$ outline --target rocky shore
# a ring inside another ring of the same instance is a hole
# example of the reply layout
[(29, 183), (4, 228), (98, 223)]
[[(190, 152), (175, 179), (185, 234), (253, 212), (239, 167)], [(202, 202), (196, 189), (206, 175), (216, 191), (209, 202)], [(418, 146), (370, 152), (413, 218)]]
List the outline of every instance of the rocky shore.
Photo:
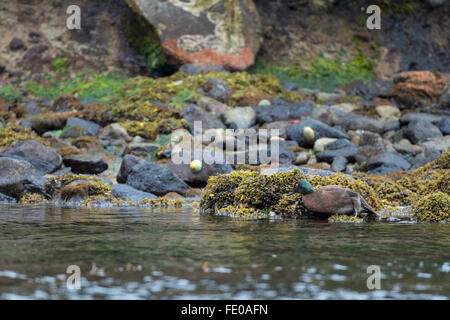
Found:
[[(350, 82), (330, 92), (300, 87), (298, 83), (283, 81), (273, 75), (244, 72), (254, 61), (260, 43), (255, 43), (257, 35), (251, 32), (238, 35), (249, 51), (233, 48), (237, 53), (208, 55), (203, 64), (191, 63), (204, 56), (181, 52), (171, 41), (163, 42), (163, 50), (173, 50), (169, 56), (178, 60), (177, 72), (161, 76), (127, 76), (76, 69), (76, 59), (62, 57), (51, 60), (51, 73), (31, 72), (23, 82), (15, 82), (21, 76), (11, 71), (7, 77), (3, 67), (3, 85), (0, 96), (0, 202), (8, 203), (103, 207), (112, 206), (193, 206), (211, 214), (264, 218), (269, 217), (309, 218), (314, 216), (303, 207), (300, 194), (290, 194), (296, 181), (306, 178), (315, 188), (327, 185), (338, 185), (359, 192), (376, 211), (387, 213), (400, 207), (412, 208), (411, 215), (422, 221), (450, 221), (450, 85), (446, 74), (432, 70), (394, 72), (389, 79)], [(39, 51), (38, 35), (28, 40), (13, 38), (5, 50), (12, 56), (21, 55), (38, 66), (47, 49)], [(275, 149), (260, 150), (260, 142), (277, 142), (277, 159), (270, 158)], [(242, 14), (246, 26), (255, 14), (255, 7), (251, 4)], [(252, 151), (264, 151), (269, 155), (269, 163), (260, 157), (252, 158)], [(184, 152), (190, 153), (189, 161), (180, 163), (173, 159)], [(241, 145), (233, 131), (246, 134), (246, 140)], [(206, 154), (214, 153), (218, 162), (205, 162)], [(202, 132), (196, 130), (196, 121), (201, 122)], [(252, 30), (261, 28), (259, 19)], [(129, 1), (138, 5), (146, 1)]]

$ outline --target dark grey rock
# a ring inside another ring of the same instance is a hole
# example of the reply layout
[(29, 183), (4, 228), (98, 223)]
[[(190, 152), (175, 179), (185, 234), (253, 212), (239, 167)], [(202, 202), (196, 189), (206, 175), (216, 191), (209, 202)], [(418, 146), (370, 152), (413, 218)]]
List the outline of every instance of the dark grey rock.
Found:
[(97, 124), (93, 122), (78, 118), (73, 117), (69, 117), (66, 123), (66, 126), (77, 126), (83, 128), (86, 132), (88, 136), (97, 136), (101, 127)]
[(203, 84), (201, 88), (204, 95), (212, 98), (216, 100), (221, 102), (225, 102), (230, 95), (231, 95), (232, 91), (225, 80), (216, 78), (210, 78)]
[(267, 106), (264, 105), (260, 106), (253, 106), (254, 111), (255, 109), (257, 122), (261, 124), (266, 123), (277, 121), (292, 120), (298, 120), (306, 117), (310, 115), (312, 111), (315, 106), (314, 102), (306, 100), (300, 103), (294, 104), (274, 104)]
[(141, 191), (152, 193), (159, 196), (162, 196), (170, 192), (175, 192), (182, 194), (190, 187), (172, 171), (169, 168), (150, 163), (140, 163), (133, 167), (127, 178), (127, 184)]
[(129, 144), (128, 145), (123, 153), (127, 154), (131, 154), (137, 156), (141, 156), (145, 157), (156, 152), (160, 147), (160, 145), (154, 143), (138, 142), (133, 142)]
[(298, 88), (297, 84), (290, 82), (285, 82), (281, 83), (281, 84), (285, 90), (290, 91), (295, 91), (299, 89), (299, 86)]
[(409, 162), (403, 157), (399, 154), (391, 152), (383, 152), (369, 158), (366, 165), (366, 169), (373, 174), (382, 174), (387, 172), (398, 171), (403, 171), (408, 170), (411, 166)]
[(179, 71), (191, 74), (205, 73), (210, 72), (219, 72), (228, 73), (228, 72), (223, 66), (219, 65), (207, 64), (203, 65), (192, 63), (187, 63), (189, 64), (184, 64), (180, 67)]
[(349, 160), (350, 161), (354, 161), (356, 155), (358, 151), (358, 146), (355, 144), (349, 141), (349, 145), (348, 145), (344, 147), (335, 149), (331, 148), (327, 145), (325, 150), (316, 154), (317, 159), (320, 161), (324, 161), (330, 163), (332, 163), (336, 157), (343, 157)]
[(118, 183), (126, 183), (128, 175), (131, 171), (132, 168), (136, 165), (140, 163), (147, 163), (147, 161), (143, 159), (136, 156), (130, 155), (129, 155), (124, 156), (124, 157), (120, 168), (116, 179)]
[(25, 108), (29, 116), (33, 116), (38, 114), (41, 113), (41, 109), (39, 105), (36, 101), (32, 100), (28, 100), (25, 104)]
[(444, 117), (446, 118), (442, 118), (437, 125), (438, 127), (444, 135), (449, 135), (450, 133), (450, 117)]
[(14, 38), (10, 41), (9, 46), (10, 50), (15, 51), (20, 49), (24, 47), (24, 44), (22, 40), (18, 38)]
[(331, 170), (336, 172), (340, 172), (345, 171), (346, 167), (346, 166), (348, 162), (346, 158), (342, 156), (339, 156), (335, 157), (331, 165)]
[(410, 122), (409, 122), (408, 126), (404, 129), (404, 135), (414, 144), (426, 141), (431, 138), (438, 138), (442, 137), (442, 134), (438, 127), (437, 127), (430, 122), (426, 120), (415, 120)]
[[(338, 138), (349, 139), (348, 135), (340, 130), (331, 127), (317, 120), (311, 119), (306, 119), (294, 124), (287, 128), (287, 134), (289, 139), (297, 141), (300, 146), (312, 146), (317, 139), (322, 138)], [(314, 137), (313, 141), (309, 142), (305, 141), (303, 134), (303, 129), (307, 126), (311, 127), (314, 131)]]
[(194, 121), (201, 121), (203, 131), (214, 128), (225, 128), (225, 125), (218, 119), (209, 114), (197, 106), (193, 104), (188, 104), (180, 111), (189, 126), (190, 132), (194, 134)]
[(94, 158), (80, 157), (75, 156), (71, 157), (63, 158), (63, 162), (66, 167), (70, 167), (73, 173), (82, 174), (100, 174), (108, 169), (108, 165), (104, 158)]
[(147, 199), (154, 199), (159, 198), (153, 194), (141, 191), (134, 188), (128, 185), (124, 184), (113, 184), (111, 187), (111, 191), (113, 196), (119, 198), (123, 200), (130, 200), (136, 202), (138, 202)]
[(0, 158), (0, 192), (10, 197), (12, 197), (18, 200), (24, 193), (31, 192), (45, 194), (43, 190), (45, 179), (41, 178), (38, 173), (30, 163), (26, 161), (3, 157), (4, 158)]
[(350, 112), (345, 113), (345, 112), (339, 110), (335, 110), (336, 114), (333, 120), (334, 125), (340, 126), (346, 130), (359, 130), (357, 129), (379, 133), (384, 133), (384, 124), (380, 121)]
[(11, 203), (16, 203), (17, 201), (16, 199), (7, 195), (0, 193), (0, 203), (4, 204)]
[[(176, 163), (172, 160), (168, 163), (167, 168), (171, 169), (180, 179), (192, 186), (205, 186), (209, 178), (216, 175), (229, 173), (233, 170), (230, 164), (226, 160), (225, 156), (220, 151), (211, 152), (208, 150), (193, 150), (191, 153), (190, 150), (184, 150), (184, 152), (190, 152), (189, 161), (180, 161), (181, 164)], [(194, 160), (196, 154), (201, 155), (202, 163), (202, 170), (198, 173), (193, 173), (190, 167), (190, 161)], [(216, 156), (221, 161), (215, 161), (211, 164), (206, 163), (204, 159), (210, 155), (214, 160)], [(175, 155), (173, 155), (172, 159), (181, 159), (183, 155), (179, 152)]]
[(403, 124), (407, 124), (411, 122), (419, 120), (423, 121), (424, 120), (429, 122), (433, 124), (436, 124), (445, 116), (427, 113), (411, 112), (405, 114), (400, 118), (400, 122)]
[(43, 174), (51, 173), (58, 169), (61, 166), (62, 162), (61, 156), (53, 149), (43, 145), (39, 142), (34, 140), (28, 140), (24, 141), (18, 141), (14, 142), (11, 146), (2, 153), (2, 156), (16, 157), (20, 160), (24, 160), (28, 161), (35, 166), (35, 169)]

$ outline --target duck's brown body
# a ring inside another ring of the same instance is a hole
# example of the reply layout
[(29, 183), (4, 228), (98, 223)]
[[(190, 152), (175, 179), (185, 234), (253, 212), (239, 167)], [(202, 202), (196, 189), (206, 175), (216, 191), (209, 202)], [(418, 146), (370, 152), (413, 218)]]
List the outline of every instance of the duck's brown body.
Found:
[(331, 214), (353, 215), (357, 216), (362, 212), (366, 212), (372, 215), (377, 215), (374, 211), (361, 196), (360, 194), (352, 190), (336, 186), (324, 186), (313, 192), (303, 195), (302, 200), (304, 207), (312, 212), (324, 214)]

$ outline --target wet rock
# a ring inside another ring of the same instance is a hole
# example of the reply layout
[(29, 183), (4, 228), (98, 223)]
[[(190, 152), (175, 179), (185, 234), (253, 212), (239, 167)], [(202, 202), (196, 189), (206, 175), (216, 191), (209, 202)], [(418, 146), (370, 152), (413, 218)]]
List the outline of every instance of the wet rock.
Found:
[(444, 117), (446, 118), (442, 118), (437, 125), (438, 127), (444, 135), (449, 135), (450, 133), (450, 117)]
[(138, 202), (147, 199), (157, 199), (158, 197), (153, 194), (141, 191), (134, 188), (128, 185), (124, 184), (113, 184), (111, 187), (111, 191), (113, 196), (121, 199), (126, 201), (127, 200)]
[(172, 171), (169, 168), (146, 162), (148, 163), (139, 163), (132, 168), (127, 178), (127, 184), (141, 191), (152, 193), (159, 196), (163, 196), (169, 192), (175, 192), (182, 194), (190, 187)]
[(22, 40), (18, 38), (14, 38), (10, 41), (9, 45), (9, 49), (13, 51), (16, 51), (23, 48), (24, 46), (24, 44)]
[(139, 0), (129, 0), (128, 3), (132, 9), (154, 27), (160, 37), (162, 46), (170, 61), (181, 64), (197, 62), (202, 65), (207, 64), (221, 65), (228, 69), (237, 70), (244, 70), (253, 63), (260, 44), (261, 23), (257, 9), (252, 1), (227, 1), (223, 0), (209, 1), (194, 4), (190, 2), (157, 0), (153, 1)]
[(66, 167), (70, 167), (73, 173), (82, 174), (100, 174), (108, 169), (108, 165), (104, 158), (90, 158), (87, 156), (72, 156), (64, 159), (63, 158), (63, 162)]
[(184, 72), (190, 74), (206, 73), (213, 72), (228, 72), (223, 66), (214, 64), (207, 64), (191, 63), (187, 63), (182, 65), (179, 69), (180, 72)]
[(312, 101), (307, 100), (297, 104), (274, 104), (267, 106), (262, 105), (253, 107), (256, 113), (257, 122), (263, 124), (261, 123), (266, 123), (278, 121), (294, 120), (298, 120), (306, 117), (310, 115), (315, 105)]
[(423, 71), (411, 71), (407, 72), (404, 72), (397, 75), (394, 80), (395, 85), (389, 93), (390, 97), (394, 98), (398, 105), (405, 107), (411, 107), (416, 104), (425, 103), (435, 103), (439, 101), (443, 92), (443, 90), (447, 83), (447, 81), (443, 75), (437, 72)]
[(145, 157), (151, 154), (154, 154), (160, 147), (160, 145), (153, 143), (140, 142), (142, 143), (135, 142), (131, 142), (125, 149), (124, 154), (131, 154), (135, 156), (140, 156)]
[[(233, 170), (230, 164), (228, 164), (224, 154), (219, 151), (199, 150), (182, 150), (191, 154), (185, 161), (176, 161), (176, 159), (182, 159), (182, 155), (181, 151), (176, 154), (172, 154), (172, 160), (168, 163), (167, 168), (171, 169), (178, 177), (191, 186), (205, 186), (209, 178), (209, 177), (221, 174), (229, 173)], [(196, 156), (204, 160), (201, 161), (201, 169), (198, 173), (194, 173), (190, 167), (191, 161), (196, 160), (195, 155)], [(212, 159), (218, 159), (213, 161), (208, 160), (209, 164), (205, 161), (209, 156)]]
[(27, 140), (25, 141), (18, 141), (14, 142), (11, 146), (2, 153), (2, 156), (6, 156), (13, 157), (11, 156), (19, 157), (31, 163), (39, 173), (45, 174), (53, 172), (61, 166), (62, 162), (61, 156), (53, 149), (43, 145), (39, 142), (34, 140)]
[(221, 79), (214, 78), (210, 78), (202, 85), (201, 89), (203, 94), (221, 102), (225, 102), (231, 94), (232, 91), (225, 80)]
[(394, 149), (398, 152), (402, 154), (406, 154), (415, 155), (420, 153), (424, 151), (420, 146), (413, 145), (408, 139), (403, 139), (398, 142), (393, 144)]
[(345, 171), (347, 163), (348, 163), (347, 158), (342, 156), (338, 156), (336, 157), (335, 157), (331, 165), (331, 170), (335, 172), (340, 172)]
[(70, 127), (71, 126), (76, 126), (80, 127), (84, 129), (86, 133), (85, 135), (92, 136), (97, 136), (101, 127), (97, 124), (93, 122), (84, 120), (79, 118), (71, 117), (67, 120), (66, 126)]
[(107, 141), (109, 145), (110, 144), (115, 141), (121, 141), (128, 142), (132, 141), (132, 139), (128, 134), (125, 128), (121, 126), (121, 125), (117, 123), (112, 123), (114, 124), (109, 125), (101, 130), (99, 136), (99, 140), (103, 141)]
[(71, 112), (66, 113), (44, 112), (46, 113), (41, 113), (31, 118), (31, 126), (34, 131), (41, 135), (48, 131), (59, 130), (64, 128), (66, 124), (67, 120), (72, 114)]
[(423, 143), (419, 144), (429, 152), (442, 152), (448, 149), (450, 149), (450, 135), (446, 135), (446, 136), (439, 138), (433, 138), (429, 139), (425, 142), (421, 142)]
[[(371, 132), (364, 132), (361, 136), (359, 142), (359, 146), (357, 154), (355, 158), (356, 162), (362, 164), (367, 161), (370, 157), (379, 153), (387, 151), (387, 147), (384, 140), (379, 134)], [(393, 149), (389, 151), (394, 151)]]
[(408, 170), (411, 166), (409, 162), (404, 159), (400, 154), (389, 152), (383, 152), (369, 158), (366, 165), (366, 169), (373, 174), (383, 174), (388, 172), (399, 171), (404, 171)]
[(254, 110), (250, 107), (235, 107), (237, 108), (230, 109), (223, 114), (223, 121), (229, 128), (234, 129), (244, 129), (249, 128), (255, 124), (256, 114)]
[(420, 120), (424, 120), (429, 122), (433, 124), (436, 124), (444, 118), (444, 116), (434, 114), (426, 113), (409, 112), (404, 115), (400, 118), (400, 122), (403, 124), (407, 124), (414, 121)]
[(43, 187), (46, 180), (39, 177), (38, 173), (28, 161), (14, 159), (3, 157), (0, 160), (0, 193), (1, 193), (13, 198), (18, 199), (25, 193), (30, 192), (44, 194)]
[(409, 123), (408, 125), (404, 130), (404, 134), (412, 143), (417, 144), (418, 142), (422, 142), (427, 140), (430, 138), (437, 138), (442, 137), (442, 134), (438, 127), (434, 125), (426, 120), (416, 120)]
[(269, 134), (272, 136), (273, 135), (273, 131), (271, 134), (271, 131), (277, 129), (278, 131), (278, 136), (284, 138), (288, 137), (287, 136), (287, 128), (293, 124), (287, 121), (276, 121), (274, 122), (268, 123), (263, 126), (262, 129), (267, 129)]
[(353, 162), (358, 151), (358, 146), (352, 142), (348, 140), (344, 139), (339, 139), (326, 145), (324, 151), (315, 155), (319, 161), (324, 161), (330, 163), (337, 157), (343, 157)]
[(15, 198), (8, 196), (4, 194), (0, 193), (0, 203), (2, 204), (15, 203), (18, 201)]
[[(297, 141), (300, 146), (311, 146), (317, 139), (324, 138), (340, 138), (349, 139), (348, 135), (340, 130), (331, 127), (319, 121), (312, 119), (306, 119), (292, 125), (287, 129), (287, 134), (289, 139)], [(304, 127), (309, 127), (313, 129), (314, 133), (314, 137), (313, 141), (309, 142), (306, 141), (303, 132)]]
[(352, 112), (344, 113), (346, 112), (336, 112), (334, 117), (331, 119), (331, 123), (335, 125), (339, 126), (347, 130), (359, 130), (357, 129), (369, 131), (377, 133), (383, 133), (384, 129), (384, 124), (380, 121), (356, 114)]
[(383, 131), (384, 132), (392, 131), (396, 131), (400, 129), (400, 123), (398, 119), (394, 117), (390, 117), (386, 118), (381, 118), (380, 121), (384, 124)]
[(209, 114), (197, 106), (193, 104), (187, 104), (181, 111), (182, 114), (186, 122), (188, 123), (191, 133), (194, 133), (194, 121), (201, 121), (203, 131), (213, 128), (225, 128), (224, 124), (218, 119)]
[(118, 183), (122, 183), (122, 184), (126, 183), (127, 179), (128, 176), (131, 171), (132, 168), (138, 164), (143, 163), (147, 163), (147, 161), (143, 159), (136, 156), (130, 155), (129, 155), (124, 156), (124, 157), (120, 168), (116, 179)]

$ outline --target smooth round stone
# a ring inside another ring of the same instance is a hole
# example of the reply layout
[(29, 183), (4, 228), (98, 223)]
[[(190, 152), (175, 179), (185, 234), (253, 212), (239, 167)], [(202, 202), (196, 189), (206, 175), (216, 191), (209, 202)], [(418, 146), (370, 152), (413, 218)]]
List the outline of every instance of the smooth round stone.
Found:
[(193, 173), (199, 173), (202, 169), (202, 162), (199, 160), (192, 160), (190, 164), (190, 168)]
[(314, 131), (311, 127), (307, 126), (303, 128), (303, 135), (306, 141), (310, 142), (314, 140), (315, 135)]
[(271, 104), (271, 102), (269, 100), (265, 99), (264, 99), (260, 101), (258, 105), (261, 106), (270, 106)]

